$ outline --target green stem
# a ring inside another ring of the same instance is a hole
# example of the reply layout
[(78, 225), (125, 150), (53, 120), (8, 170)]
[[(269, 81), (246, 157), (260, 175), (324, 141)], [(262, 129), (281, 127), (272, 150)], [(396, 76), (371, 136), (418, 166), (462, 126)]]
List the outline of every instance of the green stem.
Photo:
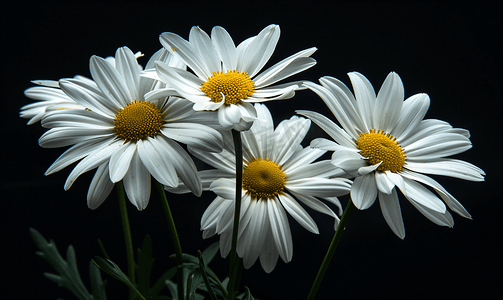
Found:
[(345, 228), (350, 214), (354, 207), (352, 200), (350, 199), (345, 209), (336, 231), (334, 235), (331, 243), (328, 250), (317, 274), (307, 298), (309, 300), (313, 300), (318, 290), (325, 273), (329, 266), (331, 260), (334, 254)]
[[(126, 203), (126, 199), (124, 189), (123, 182), (119, 181), (116, 185), (118, 197), (124, 235), (126, 250), (128, 270), (128, 276), (130, 281), (134, 284), (136, 284), (135, 275), (135, 266), (133, 250), (132, 240), (129, 222)], [(129, 298), (132, 299), (134, 295), (134, 290), (130, 289)]]
[(237, 246), (237, 241), (240, 216), (241, 204), (242, 182), (243, 163), (242, 146), (241, 136), (240, 132), (235, 130), (231, 130), (234, 143), (235, 150), (236, 164), (236, 183), (235, 206), (234, 220), (233, 227), (231, 247), (231, 253), (229, 275), (228, 295), (228, 299), (230, 300), (234, 299), (236, 293), (236, 289), (235, 285), (237, 272), (237, 266), (239, 263), (236, 250)]
[(164, 189), (163, 185), (158, 182), (154, 180), (155, 185), (165, 217), (167, 222), (168, 230), (172, 243), (175, 249), (176, 260), (178, 265), (177, 272), (177, 281), (178, 299), (184, 299), (184, 294), (183, 269), (181, 266), (183, 263), (183, 257), (181, 245), (173, 218), (167, 199)]

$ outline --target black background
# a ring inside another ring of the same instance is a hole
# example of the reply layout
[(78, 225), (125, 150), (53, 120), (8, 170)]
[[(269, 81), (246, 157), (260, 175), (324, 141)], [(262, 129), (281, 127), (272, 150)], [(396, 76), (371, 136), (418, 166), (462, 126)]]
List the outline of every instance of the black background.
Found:
[[(38, 124), (26, 126), (27, 120), (18, 117), (20, 107), (33, 101), (22, 95), (34, 79), (58, 79), (78, 74), (89, 76), (88, 62), (91, 55), (110, 56), (118, 47), (127, 46), (134, 52), (141, 51), (146, 55), (139, 61), (145, 64), (150, 56), (161, 47), (158, 37), (161, 32), (172, 31), (187, 39), (191, 26), (198, 25), (208, 32), (216, 25), (221, 25), (231, 34), (236, 44), (272, 23), (281, 25), (281, 38), (268, 66), (298, 51), (315, 46), (319, 50), (312, 56), (319, 62), (315, 67), (292, 78), (316, 81), (320, 76), (331, 75), (350, 85), (346, 72), (359, 71), (371, 81), (377, 91), (388, 73), (395, 70), (404, 82), (406, 97), (421, 92), (429, 93), (432, 102), (426, 118), (442, 119), (454, 126), (471, 130), (473, 149), (455, 157), (482, 167), (487, 173), (486, 182), (470, 182), (448, 178), (434, 177), (468, 209), (474, 220), (467, 220), (453, 213), (455, 224), (453, 229), (437, 226), (426, 219), (401, 196), (401, 202), (406, 231), (405, 241), (397, 238), (387, 226), (377, 203), (367, 210), (354, 212), (319, 292), (318, 299), (354, 299), (375, 297), (412, 298), (469, 298), (486, 299), (501, 294), (501, 261), (498, 246), (501, 235), (499, 218), (501, 195), (497, 186), (501, 180), (500, 120), (501, 102), (501, 10), (496, 2), (425, 2), (413, 4), (352, 2), (248, 2), (244, 5), (195, 2), (187, 5), (141, 2), (121, 2), (111, 5), (74, 1), (71, 5), (41, 4), (10, 4), (2, 8), (2, 66), (1, 97), (2, 145), (1, 216), (3, 272), (2, 291), (6, 298), (39, 299), (74, 298), (69, 293), (44, 277), (43, 272), (53, 272), (48, 264), (35, 255), (36, 249), (29, 235), (29, 227), (37, 228), (47, 239), (54, 239), (63, 254), (70, 243), (75, 247), (83, 279), (88, 284), (88, 262), (95, 255), (101, 255), (96, 239), (101, 239), (114, 260), (125, 270), (122, 230), (115, 192), (95, 212), (86, 207), (86, 193), (94, 171), (82, 175), (68, 192), (62, 188), (71, 167), (45, 178), (43, 173), (65, 149), (41, 149), (36, 142), (45, 130)], [(310, 234), (291, 219), (294, 248), (293, 261), (286, 265), (281, 260), (271, 274), (264, 273), (258, 262), (244, 273), (243, 281), (259, 299), (301, 299), (305, 298), (333, 234), (332, 221), (326, 216), (310, 211), (320, 229), (320, 235)], [(139, 247), (146, 233), (152, 235), (156, 260), (155, 277), (174, 264), (167, 257), (174, 252), (170, 244), (160, 206), (154, 192), (149, 205), (143, 213), (128, 204), (134, 247)], [(168, 195), (185, 253), (194, 254), (219, 239), (202, 240), (199, 228), (200, 217), (215, 195), (208, 192), (201, 197)], [(310, 109), (332, 116), (321, 100), (313, 92), (301, 91), (291, 100), (268, 103), (276, 122), (291, 117), (296, 109)], [(108, 295), (111, 300), (126, 296), (123, 285), (104, 275), (109, 281)], [(218, 257), (210, 265), (222, 278), (227, 275), (227, 261)], [(304, 143), (324, 134), (314, 124)]]

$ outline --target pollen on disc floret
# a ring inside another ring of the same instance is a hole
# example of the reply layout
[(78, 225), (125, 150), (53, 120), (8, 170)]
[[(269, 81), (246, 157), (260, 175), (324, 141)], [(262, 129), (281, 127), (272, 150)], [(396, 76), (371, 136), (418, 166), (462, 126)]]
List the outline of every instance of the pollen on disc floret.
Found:
[(252, 199), (258, 199), (262, 200), (273, 199), (278, 195), (282, 194), (285, 186), (285, 174), (281, 169), (281, 167), (270, 160), (258, 158), (248, 163), (243, 172), (243, 189), (251, 195)]
[(127, 106), (122, 109), (117, 113), (113, 122), (115, 133), (118, 138), (123, 139), (128, 142), (155, 136), (160, 132), (164, 122), (163, 115), (160, 109), (148, 101), (144, 102), (135, 100), (135, 101), (127, 104)]
[(374, 165), (382, 162), (380, 166), (375, 171), (386, 171), (397, 172), (401, 171), (405, 163), (406, 156), (403, 147), (397, 142), (394, 136), (381, 130), (372, 129), (368, 132), (364, 133), (360, 133), (358, 140), (355, 142), (359, 150), (360, 148), (360, 155), (367, 158), (369, 165)]
[(241, 100), (246, 99), (253, 94), (255, 86), (254, 82), (249, 77), (248, 73), (235, 70), (231, 71), (223, 72), (221, 71), (213, 72), (213, 75), (205, 82), (201, 84), (201, 90), (210, 98), (212, 102), (218, 103), (221, 102), (223, 97), (225, 97), (225, 105), (239, 104)]

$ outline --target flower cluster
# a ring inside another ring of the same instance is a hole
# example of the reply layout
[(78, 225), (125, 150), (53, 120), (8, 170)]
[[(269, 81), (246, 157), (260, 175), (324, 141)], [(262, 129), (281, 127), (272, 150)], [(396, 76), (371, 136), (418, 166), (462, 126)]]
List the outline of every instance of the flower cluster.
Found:
[[(251, 267), (258, 258), (265, 272), (273, 271), (279, 256), (285, 262), (292, 261), (293, 245), (288, 215), (310, 232), (319, 234), (316, 223), (305, 208), (312, 209), (334, 218), (336, 231), (343, 211), (338, 197), (350, 194), (350, 201), (360, 210), (367, 209), (378, 199), (384, 218), (393, 232), (402, 239), (406, 236), (396, 187), (411, 204), (435, 224), (452, 227), (454, 222), (447, 208), (466, 218), (472, 218), (461, 204), (436, 181), (427, 175), (441, 175), (474, 181), (484, 181), (484, 172), (472, 164), (448, 157), (468, 150), (471, 146), (468, 130), (454, 128), (442, 120), (423, 119), (431, 102), (427, 94), (417, 94), (406, 98), (400, 76), (391, 71), (376, 96), (371, 83), (360, 73), (349, 73), (354, 93), (342, 82), (332, 77), (322, 77), (319, 84), (309, 81), (279, 82), (314, 66), (316, 62), (311, 56), (317, 48), (300, 51), (262, 71), (274, 52), (280, 36), (279, 25), (271, 25), (237, 45), (223, 27), (214, 27), (209, 35), (199, 27), (192, 27), (188, 41), (173, 32), (160, 34), (161, 49), (150, 57), (144, 68), (138, 61), (143, 55), (121, 46), (112, 57), (91, 56), (89, 64), (91, 79), (79, 75), (72, 78), (33, 81), (37, 86), (25, 90), (26, 97), (40, 101), (21, 107), (21, 117), (30, 119), (28, 124), (40, 123), (47, 131), (39, 139), (40, 146), (48, 148), (70, 147), (47, 169), (46, 176), (76, 163), (63, 186), (67, 190), (81, 174), (96, 169), (87, 196), (88, 207), (95, 210), (106, 199), (116, 183), (122, 182), (129, 201), (140, 210), (146, 209), (150, 198), (152, 178), (169, 192), (177, 194), (190, 192), (199, 197), (203, 191), (211, 191), (217, 196), (208, 206), (201, 219), (201, 230), (205, 239), (220, 234), (220, 252), (225, 258), (232, 250), (233, 230), (237, 231), (236, 252), (241, 257), (245, 268)], [(324, 101), (339, 124), (323, 114), (304, 110), (274, 127), (273, 117), (264, 102), (292, 98), (298, 90), (312, 91)], [(333, 139), (315, 138), (306, 148), (301, 145), (313, 121)], [(197, 170), (193, 157), (198, 158), (214, 169)], [(242, 139), (242, 149), (238, 152), (232, 137), (237, 133)], [(238, 229), (233, 226), (238, 203), (240, 208)], [(331, 159), (318, 160), (330, 150)], [(242, 173), (235, 163), (243, 161)], [(328, 205), (335, 205), (338, 209), (336, 213)]]

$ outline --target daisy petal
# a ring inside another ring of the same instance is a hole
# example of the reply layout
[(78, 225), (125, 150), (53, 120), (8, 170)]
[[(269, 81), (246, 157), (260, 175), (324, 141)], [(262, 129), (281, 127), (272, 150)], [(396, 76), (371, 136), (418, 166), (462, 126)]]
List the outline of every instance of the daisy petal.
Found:
[(214, 227), (219, 217), (226, 208), (226, 204), (232, 204), (232, 202), (217, 196), (210, 204), (206, 209), (201, 218), (201, 230), (205, 231), (210, 229), (210, 227)]
[(136, 143), (128, 142), (130, 143), (125, 143), (120, 145), (112, 154), (110, 158), (109, 166), (110, 170), (110, 180), (115, 183), (123, 179), (124, 175), (126, 174), (128, 170), (133, 156), (136, 151)]
[(125, 107), (127, 103), (132, 102), (136, 98), (132, 98), (122, 76), (119, 73), (111, 64), (101, 57), (96, 56), (92, 56), (90, 60), (90, 69), (93, 78), (105, 97), (118, 108)]
[(131, 161), (128, 171), (123, 178), (124, 188), (128, 198), (132, 204), (136, 206), (139, 211), (145, 209), (148, 204), (150, 198), (151, 188), (151, 177), (149, 172), (140, 158), (139, 151), (136, 151)]
[(80, 143), (92, 138), (103, 138), (112, 137), (113, 133), (113, 128), (83, 128), (61, 127), (53, 128), (42, 135), (39, 140), (39, 146), (46, 148), (52, 148), (63, 147), (71, 145)]
[(299, 145), (307, 133), (309, 129), (310, 125), (310, 120), (301, 118), (295, 118), (293, 116), (290, 120), (286, 120), (280, 123), (277, 127), (275, 131), (276, 136), (276, 140), (271, 159), (276, 163), (282, 165), (291, 157), (296, 150), (295, 145)]
[(89, 154), (92, 150), (97, 149), (103, 148), (111, 143), (111, 139), (107, 138), (103, 139), (89, 139), (77, 144), (76, 144), (64, 152), (49, 168), (43, 175), (49, 175), (59, 171), (73, 163), (83, 158)]
[(143, 101), (143, 94), (139, 94), (140, 69), (137, 61), (135, 56), (131, 50), (127, 47), (123, 47), (117, 49), (115, 56), (116, 61), (116, 68), (118, 72), (122, 77), (129, 92), (129, 97), (126, 99), (134, 99), (138, 101)]
[(278, 25), (269, 25), (247, 43), (245, 48), (239, 53), (240, 55), (238, 62), (237, 68), (249, 74), (250, 78), (253, 78), (260, 69), (264, 66), (271, 56), (275, 48), (280, 36), (280, 29)]
[(469, 139), (459, 134), (451, 133), (439, 133), (434, 135), (428, 136), (416, 142), (404, 147), (404, 150), (407, 155), (407, 161), (413, 161), (417, 160), (422, 161), (432, 159), (436, 159), (461, 153), (471, 148), (471, 143)]
[(194, 148), (189, 147), (188, 149), (190, 153), (200, 159), (204, 162), (214, 167), (219, 169), (223, 172), (235, 176), (235, 157), (234, 153), (230, 153), (229, 151), (225, 150), (220, 153), (215, 153), (207, 152)]
[[(331, 210), (328, 206), (321, 201), (314, 197), (298, 194), (292, 192), (292, 194), (304, 204), (310, 208), (334, 218), (334, 230), (336, 230), (340, 220), (336, 213)], [(340, 205), (340, 203), (336, 197), (328, 197), (324, 199), (332, 203), (336, 203), (337, 202), (339, 209), (342, 215), (342, 208)]]
[[(359, 175), (365, 175), (360, 172), (360, 169), (367, 167), (367, 163), (365, 159), (359, 154), (357, 150), (348, 148), (343, 148), (343, 149), (335, 151), (332, 156), (331, 162), (337, 167), (341, 168), (347, 173), (355, 177)], [(366, 172), (368, 173), (372, 171)]]
[(449, 193), (437, 182), (431, 178), (427, 176), (417, 173), (406, 170), (405, 169), (402, 173), (403, 176), (408, 178), (422, 183), (431, 187), (435, 189), (435, 190), (441, 197), (449, 207), (451, 209), (455, 212), (462, 216), (471, 220), (471, 216), (465, 208)]
[(77, 178), (77, 177), (86, 172), (99, 166), (109, 160), (112, 154), (121, 144), (121, 142), (114, 142), (102, 148), (98, 148), (91, 152), (82, 160), (77, 164), (68, 177), (66, 181), (64, 186), (65, 190), (68, 190)]
[(403, 84), (399, 76), (395, 72), (391, 72), (387, 77), (379, 91), (377, 96), (373, 113), (373, 120), (374, 124), (373, 128), (383, 130), (386, 132), (391, 132), (397, 121), (400, 116), (404, 98), (404, 89)]
[(331, 179), (325, 178), (302, 178), (304, 179), (290, 180), (286, 183), (286, 188), (296, 193), (318, 197), (327, 197), (340, 196), (348, 194), (351, 189), (351, 183), (349, 180), (336, 178)]
[(438, 211), (430, 209), (429, 208), (422, 205), (413, 201), (411, 201), (415, 208), (417, 209), (426, 217), (431, 221), (436, 224), (440, 226), (445, 226), (451, 228), (454, 226), (454, 221), (451, 215), (447, 210), (443, 213), (442, 213)]
[(405, 189), (406, 189), (404, 194), (410, 202), (415, 202), (420, 204), (430, 210), (436, 211), (441, 213), (445, 213), (446, 208), (443, 202), (430, 191), (420, 184), (415, 181), (405, 177), (404, 180)]
[(460, 160), (444, 158), (431, 161), (422, 161), (420, 162), (408, 161), (405, 167), (410, 170), (420, 173), (448, 176), (461, 179), (473, 181), (484, 181), (484, 177), (485, 173), (479, 168), (469, 163)]
[(60, 83), (62, 91), (77, 103), (90, 110), (99, 114), (112, 118), (115, 116), (116, 112), (114, 109), (119, 110), (122, 106), (118, 103), (116, 101), (110, 102), (102, 93), (98, 94), (93, 94), (88, 91), (77, 84), (69, 80), (61, 80)]
[(232, 105), (222, 105), (218, 110), (218, 119), (221, 126), (225, 129), (234, 129), (238, 131), (244, 131), (249, 129), (253, 125), (253, 121), (257, 120), (255, 108), (251, 104), (247, 103), (242, 103), (238, 105), (230, 104)]
[(169, 138), (185, 144), (192, 147), (211, 152), (221, 152), (223, 142), (221, 134), (216, 130), (204, 125), (193, 123), (167, 123), (161, 131), (163, 135)]
[(212, 191), (219, 196), (225, 199), (235, 200), (236, 186), (235, 179), (233, 179), (221, 178), (214, 181), (213, 182), (210, 186), (210, 190)]
[(98, 167), (98, 168), (89, 187), (87, 198), (87, 203), (89, 208), (94, 210), (100, 206), (108, 196), (113, 188), (115, 184), (110, 180), (108, 163), (105, 163)]
[[(317, 85), (311, 82), (304, 82), (304, 85), (316, 93), (326, 104), (345, 130), (351, 136), (350, 138), (357, 139), (359, 134), (357, 130), (366, 132), (367, 130), (361, 119), (358, 115), (355, 108), (352, 104), (353, 101), (349, 98), (347, 92), (341, 88), (342, 83), (336, 85), (338, 82), (330, 78), (323, 78), (319, 80), (324, 86)], [(316, 123), (330, 135), (330, 132), (313, 119)], [(336, 141), (340, 142), (337, 138)], [(302, 114), (301, 112), (297, 112)]]
[(386, 221), (390, 228), (399, 238), (404, 239), (405, 235), (405, 231), (400, 206), (395, 188), (390, 194), (379, 193), (379, 201), (382, 213)]
[(402, 111), (396, 125), (393, 129), (391, 133), (399, 140), (403, 140), (410, 136), (411, 133), (416, 129), (423, 119), (428, 109), (430, 102), (429, 96), (426, 94), (417, 94), (410, 97), (403, 102)]
[(275, 268), (279, 255), (278, 257), (278, 252), (275, 245), (273, 235), (272, 237), (272, 232), (268, 229), (267, 234), (264, 243), (264, 245), (259, 257), (260, 261), (260, 263), (262, 267), (266, 273), (270, 273)]
[(373, 119), (372, 119), (376, 97), (375, 92), (371, 84), (366, 77), (361, 74), (357, 72), (352, 72), (347, 74), (350, 77), (353, 87), (356, 99), (357, 108), (360, 116), (367, 116), (362, 120), (366, 128), (365, 132), (372, 128), (373, 123)]
[(326, 160), (313, 163), (307, 163), (294, 168), (290, 167), (285, 169), (284, 171), (289, 181), (302, 178), (315, 177), (343, 177), (347, 174), (343, 170), (334, 166), (330, 160)]
[(191, 28), (189, 35), (189, 43), (194, 46), (194, 50), (200, 55), (202, 60), (206, 65), (208, 71), (220, 71), (220, 58), (213, 44), (211, 39), (206, 32), (202, 30), (199, 26), (195, 26)]
[(382, 172), (374, 172), (375, 176), (376, 184), (380, 192), (389, 195), (392, 191), (395, 186), (395, 184), (390, 180), (388, 178), (387, 174)]
[(267, 204), (267, 209), (269, 213), (269, 217), (270, 225), (273, 237), (280, 256), (285, 263), (291, 261), (293, 254), (293, 244), (289, 225), (286, 213), (282, 206), (275, 201), (265, 201)]
[[(357, 106), (355, 98), (347, 86), (343, 83), (335, 78), (329, 76), (325, 76), (319, 79), (320, 83), (334, 95), (337, 101), (329, 100), (330, 96), (326, 97), (324, 101), (338, 120), (345, 120), (340, 123), (346, 131), (351, 133), (355, 139), (358, 137), (358, 133), (368, 131), (363, 122), (362, 117), (358, 114), (356, 106)], [(342, 111), (338, 111), (341, 107)], [(346, 120), (346, 116), (350, 119)]]
[(271, 212), (266, 202), (275, 202), (273, 201), (256, 201), (254, 209), (254, 218), (243, 231), (240, 239), (238, 239), (238, 253), (243, 259), (243, 264), (245, 268), (250, 268), (259, 256), (263, 248), (264, 242), (270, 227), (269, 222)]
[(257, 89), (263, 88), (289, 77), (301, 72), (310, 68), (316, 64), (316, 60), (312, 58), (308, 57), (298, 57), (294, 59), (288, 58), (265, 71), (255, 78), (254, 79), (255, 84)]
[(171, 160), (175, 168), (177, 175), (187, 188), (191, 191), (197, 196), (201, 196), (202, 192), (202, 184), (198, 174), (197, 169), (192, 159), (186, 151), (179, 145), (175, 142), (168, 139), (158, 138), (159, 143), (162, 144), (172, 158)]
[(338, 144), (330, 140), (323, 138), (317, 138), (313, 140), (312, 140), (310, 144), (310, 148), (317, 149), (325, 151), (334, 151), (345, 148), (343, 147), (342, 147)]
[(351, 136), (345, 131), (332, 121), (323, 115), (315, 112), (302, 110), (298, 110), (296, 113), (306, 116), (314, 122), (321, 128), (338, 143), (343, 146), (352, 148), (356, 149), (356, 145), (353, 140)]
[(351, 198), (353, 202), (358, 209), (363, 210), (368, 208), (374, 203), (377, 196), (378, 190), (376, 185), (375, 178), (374, 174), (368, 174), (363, 176), (357, 177), (354, 180), (351, 190)]
[(194, 71), (198, 77), (203, 78), (207, 78), (211, 76), (211, 71), (201, 57), (197, 52), (194, 46), (179, 36), (175, 34), (169, 32), (165, 32), (160, 35), (160, 41), (163, 46), (169, 51), (170, 51), (176, 55), (188, 66)]
[(281, 203), (287, 212), (303, 227), (307, 230), (313, 233), (318, 234), (319, 232), (318, 228), (316, 224), (310, 215), (306, 212), (304, 208), (302, 208), (298, 202), (288, 194), (280, 195), (278, 197)]
[(227, 31), (223, 28), (219, 26), (215, 26), (212, 30), (211, 35), (211, 39), (220, 56), (223, 66), (223, 70), (235, 70), (237, 67), (237, 57), (236, 48), (234, 43), (231, 37)]
[(146, 140), (137, 140), (138, 150), (138, 154), (146, 168), (155, 179), (160, 183), (172, 187), (176, 187), (178, 184), (178, 177), (172, 161), (169, 155), (166, 155), (166, 148), (155, 139), (150, 137)]

